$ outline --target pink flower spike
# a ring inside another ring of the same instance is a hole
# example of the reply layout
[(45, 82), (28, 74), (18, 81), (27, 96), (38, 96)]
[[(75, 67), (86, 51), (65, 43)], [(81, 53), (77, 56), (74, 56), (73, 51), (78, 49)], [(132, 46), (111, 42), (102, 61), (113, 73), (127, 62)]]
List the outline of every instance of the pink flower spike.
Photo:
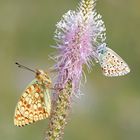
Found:
[(83, 70), (82, 69), (84, 64), (86, 64), (88, 68), (90, 68), (93, 60), (96, 57), (95, 52), (95, 48), (103, 43), (105, 39), (105, 27), (100, 15), (96, 13), (94, 9), (95, 3), (94, 5), (94, 0), (82, 0), (79, 7), (77, 11), (69, 11), (65, 14), (63, 16), (60, 22), (58, 22), (56, 26), (57, 28), (55, 32), (55, 38), (57, 45), (54, 47), (58, 49), (58, 55), (54, 57), (57, 58), (57, 63), (55, 66), (56, 69), (59, 69), (58, 84), (60, 84), (63, 86), (65, 85), (68, 79), (72, 80), (73, 89), (74, 93), (78, 94), (80, 82), (82, 77)]

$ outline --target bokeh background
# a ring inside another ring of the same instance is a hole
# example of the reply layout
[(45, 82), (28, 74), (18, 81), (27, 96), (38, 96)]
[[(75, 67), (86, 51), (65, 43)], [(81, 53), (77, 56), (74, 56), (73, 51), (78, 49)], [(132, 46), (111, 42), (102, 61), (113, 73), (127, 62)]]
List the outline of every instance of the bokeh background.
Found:
[[(102, 75), (99, 65), (95, 65), (91, 73), (86, 73), (88, 82), (84, 86), (82, 90), (85, 95), (79, 99), (75, 99), (73, 106), (72, 112), (69, 118), (69, 122), (65, 130), (64, 140), (140, 140), (140, 0), (98, 0), (96, 9), (103, 17), (107, 30), (107, 42), (110, 48), (117, 52), (129, 65), (131, 69), (131, 73), (123, 77), (112, 78), (108, 78)], [(64, 13), (71, 9), (75, 9), (79, 1), (80, 0), (0, 0), (0, 140), (41, 140), (44, 138), (44, 134), (47, 129), (48, 120), (41, 121), (35, 124), (21, 128), (14, 126), (13, 121), (14, 110), (18, 99), (27, 85), (35, 76), (29, 71), (18, 69), (14, 63), (17, 61), (31, 68), (41, 68), (45, 70), (53, 65), (53, 61), (48, 59), (48, 55), (56, 51), (49, 46), (54, 44), (53, 36), (56, 24)]]

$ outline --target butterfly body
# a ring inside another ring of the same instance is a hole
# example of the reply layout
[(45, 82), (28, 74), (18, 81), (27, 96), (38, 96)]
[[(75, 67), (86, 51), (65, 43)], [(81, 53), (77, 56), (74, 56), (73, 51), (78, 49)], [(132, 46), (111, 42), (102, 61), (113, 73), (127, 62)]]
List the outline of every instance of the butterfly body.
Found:
[(51, 86), (51, 81), (47, 74), (41, 70), (36, 70), (36, 78), (29, 84), (20, 98), (15, 110), (14, 123), (17, 126), (24, 126), (30, 124), (39, 120), (46, 119), (50, 115), (51, 105), (50, 97), (49, 93), (49, 89)]
[(103, 44), (97, 48), (97, 58), (102, 68), (103, 74), (106, 76), (111, 76), (109, 77), (117, 76), (121, 76), (126, 74), (130, 72), (130, 70), (128, 66), (124, 60), (117, 54), (112, 50), (110, 48), (106, 47), (106, 44), (105, 43)]

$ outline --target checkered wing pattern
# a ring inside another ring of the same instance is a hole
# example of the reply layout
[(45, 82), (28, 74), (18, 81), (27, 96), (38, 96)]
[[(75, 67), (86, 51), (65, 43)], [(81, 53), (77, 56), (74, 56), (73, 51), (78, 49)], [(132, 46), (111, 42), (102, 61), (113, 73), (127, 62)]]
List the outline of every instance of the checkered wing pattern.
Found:
[(48, 117), (50, 114), (51, 104), (49, 92), (49, 89), (45, 88), (41, 83), (39, 83), (36, 79), (32, 81), (26, 89), (20, 98), (18, 102), (15, 110), (14, 123), (17, 126), (21, 127), (35, 122), (41, 120), (48, 118)]

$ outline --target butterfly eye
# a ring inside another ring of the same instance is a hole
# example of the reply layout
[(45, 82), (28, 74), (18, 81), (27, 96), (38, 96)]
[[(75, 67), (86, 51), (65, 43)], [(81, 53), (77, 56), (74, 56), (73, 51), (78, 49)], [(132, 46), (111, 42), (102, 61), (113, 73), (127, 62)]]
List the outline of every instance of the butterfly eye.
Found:
[(103, 52), (105, 51), (101, 50), (101, 54), (105, 53)]
[(41, 74), (38, 70), (36, 73), (37, 76)]

